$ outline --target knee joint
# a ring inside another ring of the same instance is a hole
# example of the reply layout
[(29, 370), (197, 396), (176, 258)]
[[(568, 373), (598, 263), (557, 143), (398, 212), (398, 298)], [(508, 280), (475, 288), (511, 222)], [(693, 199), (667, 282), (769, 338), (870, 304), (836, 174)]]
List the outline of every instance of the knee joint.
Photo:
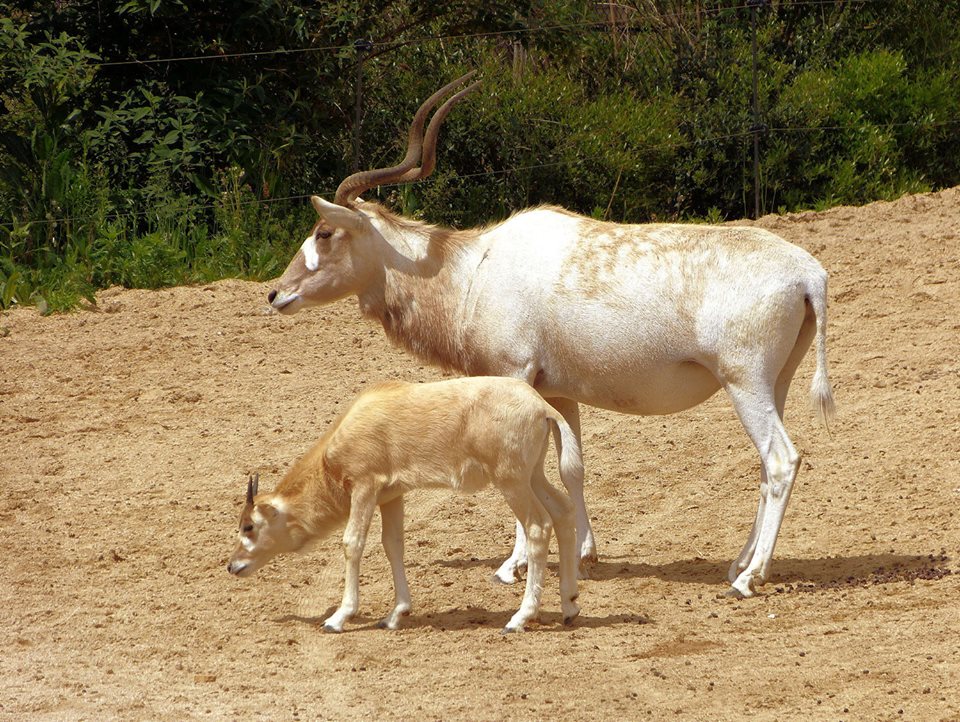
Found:
[(549, 522), (530, 524), (526, 530), (528, 543), (548, 543), (552, 529)]

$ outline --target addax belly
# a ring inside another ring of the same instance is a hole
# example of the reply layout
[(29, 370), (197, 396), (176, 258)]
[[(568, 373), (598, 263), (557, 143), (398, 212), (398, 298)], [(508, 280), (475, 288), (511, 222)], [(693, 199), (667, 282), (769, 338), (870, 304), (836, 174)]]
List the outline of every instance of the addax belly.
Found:
[(716, 377), (704, 366), (692, 359), (651, 365), (635, 363), (604, 363), (568, 365), (543, 364), (533, 384), (544, 397), (556, 396), (570, 398), (582, 403), (624, 413), (643, 415), (658, 415), (674, 413), (696, 406), (712, 396), (721, 386)]

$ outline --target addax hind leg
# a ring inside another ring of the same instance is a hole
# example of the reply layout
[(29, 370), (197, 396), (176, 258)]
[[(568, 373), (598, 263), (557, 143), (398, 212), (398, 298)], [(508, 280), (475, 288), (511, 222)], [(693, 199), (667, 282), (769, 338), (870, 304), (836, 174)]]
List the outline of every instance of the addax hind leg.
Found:
[(768, 483), (765, 466), (761, 464), (760, 498), (755, 518), (746, 542), (738, 556), (731, 565), (727, 574), (729, 582), (733, 583), (747, 566), (755, 551), (758, 534), (761, 527), (765, 509), (765, 502)]
[[(787, 395), (795, 373), (807, 351), (816, 333), (816, 320), (807, 304), (805, 304), (805, 314), (796, 339), (777, 377), (774, 389), (774, 401), (777, 415), (782, 423)], [(731, 583), (736, 581), (743, 571), (747, 569), (754, 555), (765, 515), (769, 486), (767, 467), (766, 463), (761, 463), (760, 498), (756, 516), (748, 538), (742, 550), (729, 569), (728, 578)], [(738, 413), (743, 421), (743, 415), (738, 407)], [(765, 396), (766, 390), (759, 395)], [(749, 394), (741, 393), (745, 398)], [(752, 433), (751, 438), (757, 443)], [(734, 397), (734, 405), (738, 403)]]
[[(732, 584), (748, 566), (755, 552), (766, 509), (766, 504), (769, 488), (767, 465), (761, 461), (760, 474), (760, 496), (756, 515), (747, 540), (736, 560), (732, 563), (728, 573), (728, 579)], [(792, 370), (782, 383), (778, 383), (775, 392), (775, 402), (778, 418), (782, 421), (786, 397), (792, 375)]]
[[(589, 568), (598, 561), (598, 557), (594, 535), (586, 507), (584, 492), (584, 477), (581, 473), (574, 478), (565, 480), (565, 485), (574, 509), (577, 538), (577, 547), (579, 554), (579, 573), (581, 578), (589, 578)], [(553, 398), (547, 400), (563, 417), (573, 432), (582, 455), (581, 431), (579, 405), (573, 400), (562, 398)]]
[(773, 389), (750, 390), (732, 386), (728, 390), (741, 421), (760, 454), (763, 472), (761, 479), (761, 498), (756, 519), (749, 539), (735, 565), (739, 570), (741, 562), (746, 564), (732, 582), (734, 593), (746, 597), (753, 596), (756, 587), (765, 582), (778, 535), (800, 463), (800, 457), (789, 438), (781, 420), (782, 404), (778, 406)]

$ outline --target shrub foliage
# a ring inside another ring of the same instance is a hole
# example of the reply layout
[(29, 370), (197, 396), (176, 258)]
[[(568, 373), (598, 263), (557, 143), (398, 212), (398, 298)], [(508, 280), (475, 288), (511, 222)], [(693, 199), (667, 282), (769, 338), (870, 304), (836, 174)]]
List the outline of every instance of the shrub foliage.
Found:
[[(412, 186), (380, 188), (378, 194), (400, 211), (458, 227), (492, 221), (528, 204), (555, 203), (598, 217), (627, 222), (682, 218), (736, 218), (752, 213), (752, 40), (749, 10), (716, 3), (634, 0), (614, 4), (565, 0), (507, 2), (393, 0), (296, 2), (264, 0), (131, 0), (107, 6), (93, 0), (0, 2), (0, 308), (32, 302), (51, 310), (69, 308), (108, 284), (149, 287), (235, 276), (262, 279), (277, 275), (311, 219), (306, 194), (329, 194), (354, 167), (392, 165), (402, 154), (407, 124), (418, 104), (441, 83), (471, 68), (479, 68), (483, 87), (451, 115), (442, 134), (439, 167), (429, 180)], [(861, 202), (960, 183), (960, 52), (958, 3), (890, 2), (795, 3), (775, 0), (757, 12), (758, 99), (763, 126), (760, 194), (766, 212)]]

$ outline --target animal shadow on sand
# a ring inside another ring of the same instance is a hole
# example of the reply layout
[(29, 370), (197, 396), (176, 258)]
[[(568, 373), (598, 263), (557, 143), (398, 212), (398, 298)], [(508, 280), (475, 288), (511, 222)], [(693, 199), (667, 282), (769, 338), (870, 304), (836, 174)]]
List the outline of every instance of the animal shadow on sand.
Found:
[[(463, 608), (454, 608), (433, 612), (419, 612), (415, 610), (400, 622), (400, 631), (430, 629), (438, 631), (488, 630), (499, 633), (515, 611), (511, 609), (490, 610), (474, 606)], [(647, 624), (653, 620), (643, 614), (619, 614), (600, 617), (578, 616), (572, 625), (563, 625), (560, 611), (543, 610), (538, 621), (531, 622), (522, 634), (537, 633), (561, 633), (574, 629), (626, 625)], [(323, 633), (323, 622), (337, 607), (331, 606), (324, 614), (317, 616), (308, 616), (289, 614), (274, 619), (274, 623), (286, 625), (292, 623), (308, 625), (318, 633)], [(379, 619), (372, 616), (357, 614), (344, 630), (344, 634), (352, 632), (377, 632), (385, 634), (393, 633), (378, 628)]]
[[(935, 554), (909, 555), (894, 553), (808, 559), (776, 558), (772, 575), (760, 593), (784, 594), (825, 591), (900, 582), (911, 583), (918, 579), (937, 580), (954, 573), (950, 565), (951, 559), (942, 551)], [(714, 585), (720, 591), (729, 586), (726, 577), (729, 561), (697, 558), (676, 561), (658, 565), (635, 562), (619, 557), (604, 557), (590, 568), (590, 583), (598, 583), (619, 578), (656, 578), (667, 582)], [(401, 621), (401, 630), (432, 629), (442, 631), (481, 629), (499, 630), (511, 617), (513, 609), (491, 610), (473, 606), (433, 612), (415, 612)], [(573, 629), (652, 623), (652, 618), (642, 614), (623, 614), (595, 617), (582, 613), (573, 624)], [(560, 612), (543, 610), (539, 623), (531, 623), (526, 633), (562, 632), (571, 628), (563, 625)], [(287, 614), (273, 620), (279, 624), (299, 623), (313, 628), (319, 633), (323, 631), (323, 621), (336, 610), (335, 604), (318, 616)], [(436, 560), (437, 565), (461, 569), (476, 567), (496, 568), (500, 560), (471, 558), (464, 560)], [(377, 629), (379, 617), (357, 614), (344, 633)], [(550, 564), (550, 572), (556, 576), (556, 564)]]
[[(892, 553), (826, 557), (806, 559), (774, 558), (770, 578), (760, 591), (801, 592), (865, 586), (896, 582), (911, 582), (918, 579), (937, 580), (954, 573), (950, 558), (942, 551), (925, 555), (912, 555)], [(715, 560), (698, 557), (659, 564), (648, 564), (624, 557), (603, 557), (590, 567), (589, 580), (601, 581), (619, 578), (656, 578), (667, 582), (709, 584), (724, 588), (728, 586), (727, 576), (730, 560)], [(436, 560), (436, 564), (453, 568), (486, 567), (495, 568), (501, 560), (472, 558), (468, 560)], [(549, 567), (556, 573), (555, 564)]]

